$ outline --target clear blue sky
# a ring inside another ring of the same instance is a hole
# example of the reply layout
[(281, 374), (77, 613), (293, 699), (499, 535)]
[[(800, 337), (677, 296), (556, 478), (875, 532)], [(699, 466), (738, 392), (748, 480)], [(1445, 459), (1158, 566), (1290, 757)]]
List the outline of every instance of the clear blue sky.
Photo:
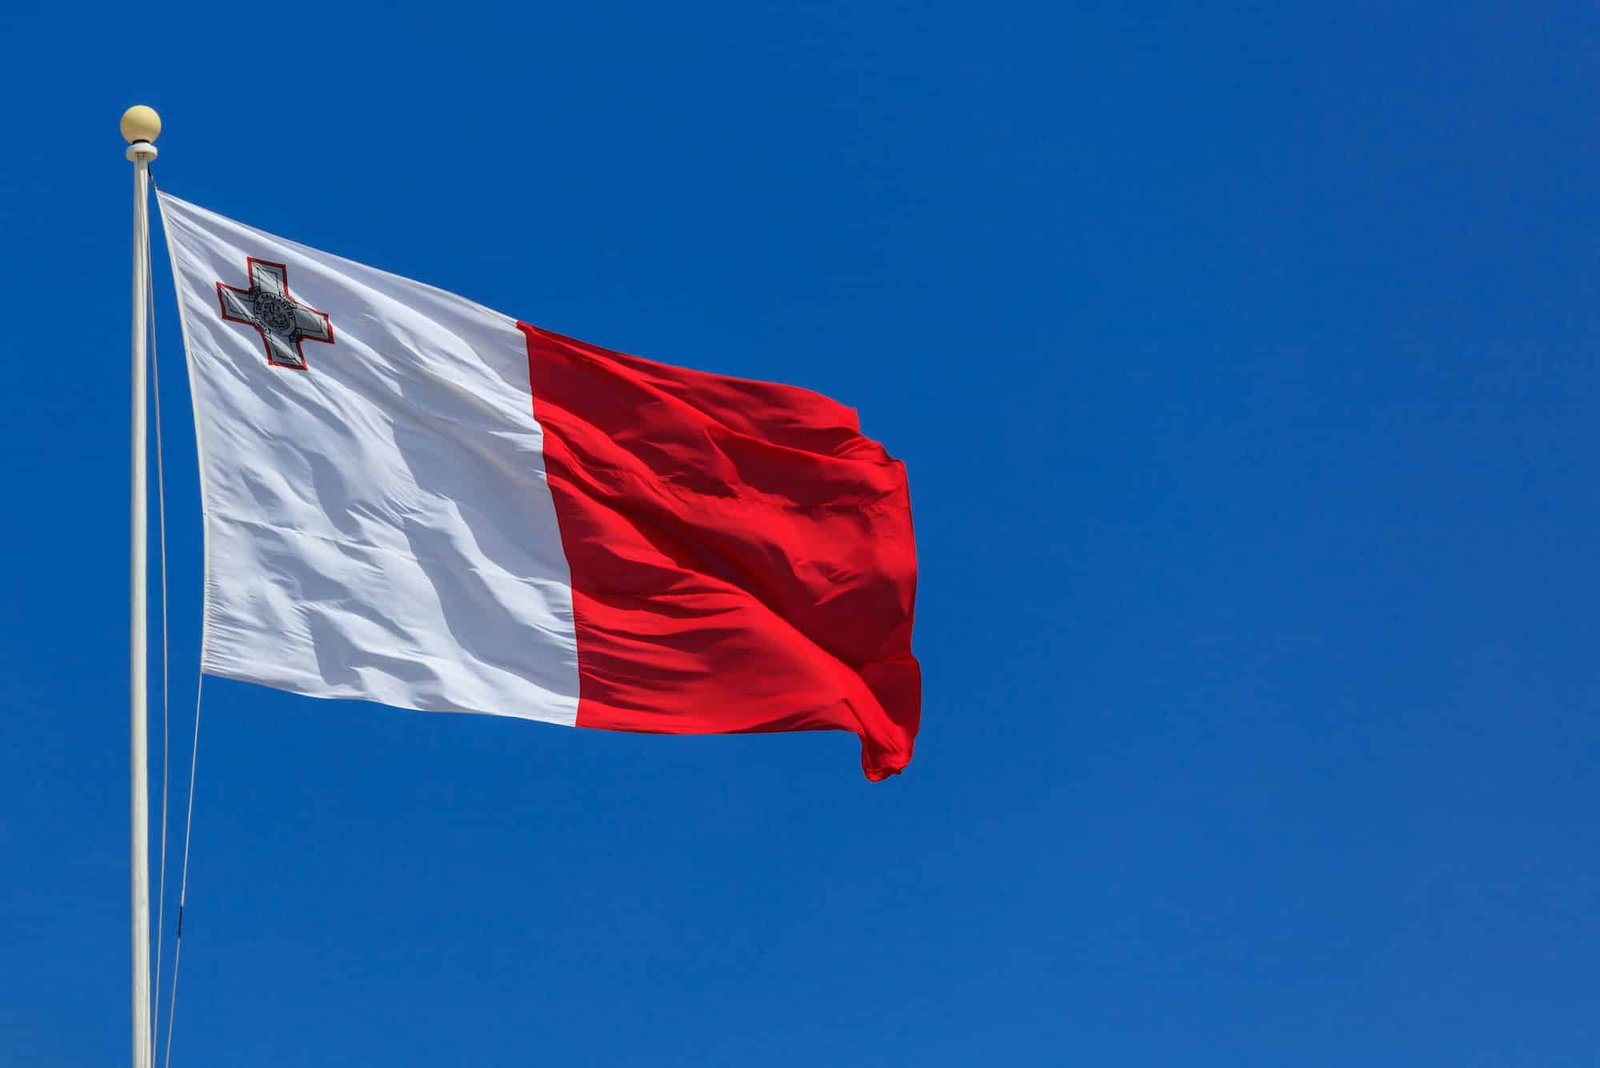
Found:
[[(127, 1060), (126, 415), (129, 177), (115, 121), (135, 101), (164, 113), (157, 177), (169, 191), (265, 229), (439, 285), (548, 327), (655, 358), (813, 387), (846, 401), (910, 469), (922, 571), (916, 646), (927, 676), (918, 758), (898, 780), (866, 784), (849, 735), (646, 738), (316, 701), (214, 680), (207, 687), (176, 1055), (179, 1065), (1220, 1065), (1592, 1065), (1600, 1048), (1600, 658), (1597, 654), (1600, 283), (1600, 12), (1580, 3), (1133, 4), (80, 4), (11, 0), (0, 13), (5, 138), (0, 173), (5, 599), (0, 632), (0, 1064), (52, 1068)], [(158, 322), (169, 437), (175, 718), (186, 725), (194, 684), (199, 557), (196, 491), (175, 312), (162, 255)]]

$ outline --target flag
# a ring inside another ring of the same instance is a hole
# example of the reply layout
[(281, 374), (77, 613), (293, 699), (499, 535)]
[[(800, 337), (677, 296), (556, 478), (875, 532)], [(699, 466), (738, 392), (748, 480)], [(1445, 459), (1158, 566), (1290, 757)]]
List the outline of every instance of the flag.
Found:
[(317, 697), (362, 699), (413, 709), (486, 713), (599, 729), (682, 734), (844, 729), (860, 736), (865, 774), (880, 781), (909, 762), (920, 716), (920, 673), (911, 646), (916, 563), (905, 468), (860, 431), (854, 411), (807, 390), (668, 366), (590, 345), (497, 313), (454, 294), (293, 243), (161, 193), (159, 201), (176, 278), (196, 422), (206, 536), (202, 671)]

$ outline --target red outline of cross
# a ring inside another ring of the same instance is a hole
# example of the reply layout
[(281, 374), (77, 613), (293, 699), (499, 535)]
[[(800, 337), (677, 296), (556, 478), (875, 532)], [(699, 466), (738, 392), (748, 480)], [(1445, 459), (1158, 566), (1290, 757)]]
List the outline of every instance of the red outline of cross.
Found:
[[(305, 339), (330, 344), (334, 342), (334, 332), (328, 315), (298, 301), (289, 291), (286, 264), (247, 256), (247, 276), (251, 282), (251, 289), (241, 289), (216, 282), (222, 319), (242, 323), (255, 329), (261, 337), (268, 365), (308, 372), (309, 365), (301, 346)], [(295, 350), (300, 362), (296, 364), (283, 362), (274, 358), (272, 345), (260, 324), (254, 318), (243, 318), (229, 313), (227, 298), (223, 291), (234, 293), (242, 304), (250, 304), (249, 295), (260, 288), (267, 288), (270, 292), (272, 287), (262, 287), (256, 270), (258, 266), (276, 268), (281, 273), (282, 289), (281, 297), (293, 306), (298, 316), (302, 313), (320, 318), (327, 334), (325, 338), (302, 332), (298, 324), (292, 335)]]

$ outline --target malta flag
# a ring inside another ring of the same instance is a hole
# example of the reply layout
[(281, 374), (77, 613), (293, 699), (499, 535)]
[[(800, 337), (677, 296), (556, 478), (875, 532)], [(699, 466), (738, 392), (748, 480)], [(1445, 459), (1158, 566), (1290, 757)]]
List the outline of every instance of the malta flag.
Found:
[(685, 370), (602, 349), (510, 318), (447, 292), (287, 241), (163, 194), (159, 197), (180, 299), (200, 457), (206, 546), (203, 671), (317, 697), (364, 699), (412, 709), (488, 713), (580, 727), (678, 734), (842, 729), (860, 736), (865, 774), (880, 781), (910, 761), (920, 713), (920, 673), (911, 649), (916, 560), (904, 466), (861, 432), (852, 410), (805, 390)]

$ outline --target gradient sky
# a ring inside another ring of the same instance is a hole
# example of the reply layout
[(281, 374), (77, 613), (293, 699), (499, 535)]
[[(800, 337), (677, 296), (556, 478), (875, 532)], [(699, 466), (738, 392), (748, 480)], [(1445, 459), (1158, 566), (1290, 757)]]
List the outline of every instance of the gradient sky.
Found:
[[(547, 327), (660, 360), (812, 387), (845, 401), (910, 469), (922, 575), (916, 647), (927, 675), (923, 734), (907, 774), (868, 785), (850, 735), (649, 738), (311, 700), (214, 679), (207, 684), (174, 1065), (596, 1065), (1578, 1066), (1600, 1051), (1600, 656), (1596, 656), (1600, 155), (1600, 14), (1590, 3), (886, 4), (84, 3), (9, 0), (1, 12), (4, 155), (0, 180), (5, 595), (0, 640), (0, 1064), (51, 1067), (127, 1063), (126, 423), (129, 176), (115, 122), (136, 101), (164, 114), (157, 178), (172, 193), (270, 231), (441, 286)], [(164, 253), (157, 266), (171, 551), (173, 751), (186, 755), (195, 681), (200, 556), (197, 494), (177, 321)]]

